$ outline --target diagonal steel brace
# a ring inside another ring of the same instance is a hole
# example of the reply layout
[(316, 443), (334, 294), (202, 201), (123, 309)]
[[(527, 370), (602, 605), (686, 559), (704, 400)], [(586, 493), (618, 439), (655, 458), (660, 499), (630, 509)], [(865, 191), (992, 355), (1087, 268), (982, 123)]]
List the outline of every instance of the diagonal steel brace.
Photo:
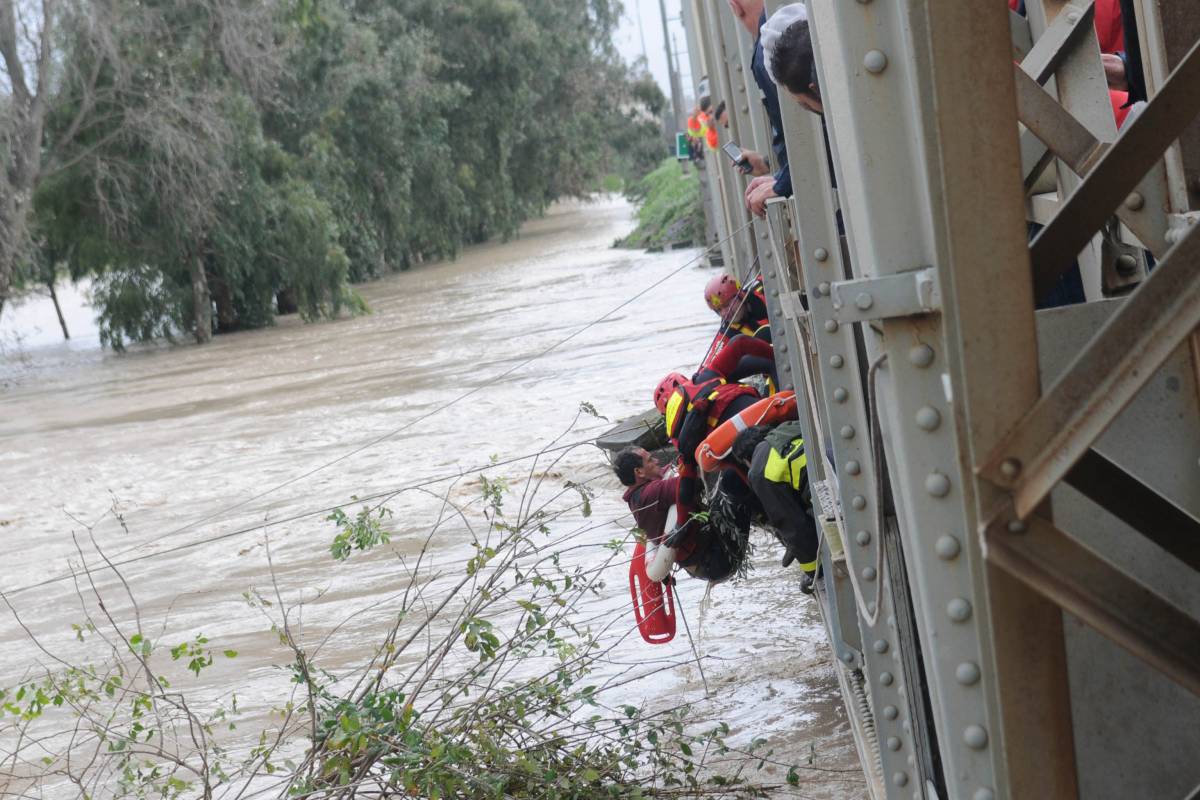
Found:
[(1200, 112), (1200, 43), (1197, 43), (1175, 69), (1166, 83), (1137, 119), (1126, 128), (1075, 192), (1066, 200), (1055, 217), (1037, 237), (1031, 245), (1036, 297), (1044, 297), (1117, 207), (1135, 188), (1167, 148)]
[(1193, 226), (1162, 262), (1098, 332), (1067, 369), (977, 467), (977, 472), (992, 482), (1012, 489), (1015, 513), (1020, 519), (1029, 515), (1080, 458), (1177, 347), (1200, 325), (1200, 225)]
[[(1112, 145), (1097, 140), (1088, 129), (1064, 108), (1023, 69), (1014, 67), (1017, 96), (1018, 119), (1079, 177), (1086, 177)], [(1132, 208), (1123, 203), (1116, 209), (1116, 214), (1143, 245), (1161, 258), (1168, 249), (1165, 218), (1160, 207), (1157, 217), (1147, 207)], [(1162, 181), (1156, 169), (1142, 179), (1137, 188), (1142, 198), (1155, 196), (1154, 181)]]
[(1094, 629), (1196, 695), (1200, 695), (1200, 625), (1198, 621), (1103, 559), (1065, 532), (1040, 517), (1033, 516), (1022, 533), (1011, 533), (1004, 524), (993, 524), (985, 531), (985, 554), (988, 561), (1077, 617)]

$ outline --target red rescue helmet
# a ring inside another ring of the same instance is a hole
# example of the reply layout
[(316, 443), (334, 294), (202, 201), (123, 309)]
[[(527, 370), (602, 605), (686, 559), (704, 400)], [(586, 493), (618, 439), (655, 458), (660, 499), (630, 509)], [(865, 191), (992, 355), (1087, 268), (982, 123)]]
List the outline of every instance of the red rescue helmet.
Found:
[(740, 289), (740, 283), (726, 272), (715, 276), (705, 285), (705, 300), (712, 310), (722, 316), (732, 309), (731, 305), (736, 298)]
[(657, 409), (660, 413), (665, 413), (668, 400), (675, 390), (679, 385), (687, 382), (687, 377), (678, 372), (672, 372), (665, 377), (658, 385), (654, 391), (654, 402)]

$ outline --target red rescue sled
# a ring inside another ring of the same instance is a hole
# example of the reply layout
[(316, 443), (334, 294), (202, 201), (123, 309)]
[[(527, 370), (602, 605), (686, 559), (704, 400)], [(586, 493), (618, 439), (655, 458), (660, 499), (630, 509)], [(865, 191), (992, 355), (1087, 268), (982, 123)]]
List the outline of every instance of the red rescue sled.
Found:
[(672, 640), (676, 631), (676, 616), (674, 612), (673, 593), (669, 582), (665, 584), (651, 580), (647, 574), (645, 565), (646, 547), (644, 542), (638, 541), (630, 565), (630, 588), (632, 596), (635, 619), (642, 638), (649, 644), (664, 644)]

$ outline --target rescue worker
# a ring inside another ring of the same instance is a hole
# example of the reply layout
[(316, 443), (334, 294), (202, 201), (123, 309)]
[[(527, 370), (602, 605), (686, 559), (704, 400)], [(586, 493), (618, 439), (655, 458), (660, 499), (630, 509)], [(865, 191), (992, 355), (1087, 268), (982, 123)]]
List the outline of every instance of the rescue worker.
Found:
[[(613, 460), (613, 467), (619, 480), (626, 489), (623, 496), (638, 526), (650, 542), (661, 544), (667, 532), (666, 526), (676, 499), (680, 477), (668, 475), (651, 454), (642, 448), (630, 447), (619, 452)], [(687, 547), (676, 550), (677, 564), (693, 577), (709, 581), (721, 581), (735, 573), (744, 558), (748, 537), (724, 537), (720, 528), (748, 531), (750, 511), (738, 508), (739, 517), (721, 526), (719, 509), (714, 509), (709, 520), (718, 519), (696, 527), (696, 534)], [(722, 495), (725, 490), (720, 481), (715, 494)]]
[[(692, 515), (699, 505), (701, 484), (695, 450), (713, 429), (762, 398), (754, 387), (735, 382), (755, 374), (767, 375), (775, 383), (773, 350), (768, 343), (744, 335), (736, 337), (688, 381), (679, 372), (668, 375), (654, 390), (655, 407), (665, 416), (667, 434), (679, 451), (678, 473), (679, 479), (676, 496), (677, 528), (665, 539), (669, 547), (686, 547), (693, 537), (695, 527)], [(734, 478), (725, 481), (729, 496), (739, 503), (752, 502), (749, 490), (733, 472)]]
[(722, 331), (719, 336), (725, 338), (718, 348), (734, 336), (744, 334), (768, 342), (772, 341), (766, 301), (759, 281), (755, 289), (743, 289), (736, 278), (724, 272), (709, 280), (704, 289), (706, 304), (723, 319)]
[(786, 568), (793, 560), (798, 560), (804, 575), (801, 590), (811, 595), (818, 568), (818, 536), (807, 470), (807, 460), (800, 422), (788, 421), (773, 428), (766, 426), (753, 426), (741, 432), (734, 441), (731, 455), (733, 460), (747, 470), (749, 484), (777, 537), (787, 550), (782, 563)]

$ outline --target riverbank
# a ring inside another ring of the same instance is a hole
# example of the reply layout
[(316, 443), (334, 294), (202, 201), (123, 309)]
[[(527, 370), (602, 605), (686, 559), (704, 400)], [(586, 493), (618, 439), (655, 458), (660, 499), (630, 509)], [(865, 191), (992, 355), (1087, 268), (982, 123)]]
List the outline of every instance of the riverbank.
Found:
[(622, 248), (659, 250), (685, 246), (693, 246), (704, 241), (704, 220), (699, 179), (695, 166), (668, 158), (627, 192), (631, 201), (637, 204), (636, 218), (637, 226), (632, 232), (618, 241), (617, 246)]

